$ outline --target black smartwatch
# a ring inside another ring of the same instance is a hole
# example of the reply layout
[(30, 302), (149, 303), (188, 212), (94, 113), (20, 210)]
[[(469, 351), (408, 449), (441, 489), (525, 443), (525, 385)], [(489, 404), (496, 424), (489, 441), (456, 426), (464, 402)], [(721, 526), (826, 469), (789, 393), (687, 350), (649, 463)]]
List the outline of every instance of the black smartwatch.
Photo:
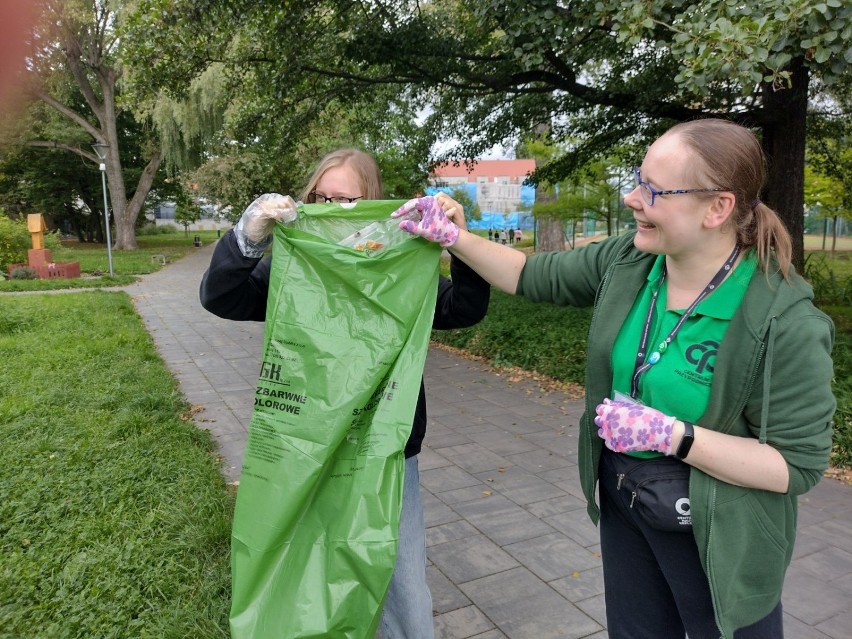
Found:
[(684, 433), (677, 449), (675, 453), (675, 457), (681, 460), (686, 458), (694, 441), (694, 424), (685, 420), (681, 420), (684, 425)]

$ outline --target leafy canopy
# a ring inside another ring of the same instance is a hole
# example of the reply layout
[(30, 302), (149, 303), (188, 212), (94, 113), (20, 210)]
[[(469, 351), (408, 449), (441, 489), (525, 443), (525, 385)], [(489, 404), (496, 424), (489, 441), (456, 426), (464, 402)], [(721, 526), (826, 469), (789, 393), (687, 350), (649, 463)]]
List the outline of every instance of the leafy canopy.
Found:
[(230, 99), (245, 142), (252, 131), (265, 144), (292, 144), (314, 131), (332, 103), (353, 111), (374, 113), (380, 134), (385, 121), (380, 105), (405, 103), (426, 121), (419, 132), (454, 142), (430, 158), (433, 162), (474, 159), (496, 145), (516, 142), (538, 127), (547, 126), (551, 141), (562, 151), (540, 167), (532, 178), (536, 184), (557, 184), (598, 159), (618, 153), (625, 167), (637, 163), (648, 144), (673, 123), (700, 117), (726, 117), (756, 129), (772, 162), (764, 197), (788, 225), (800, 256), (807, 109), (837, 87), (849, 83), (852, 54), (852, 4), (843, 0), (769, 0), (757, 4), (731, 0), (644, 0), (628, 3), (617, 0), (436, 0), (426, 3), (392, 0), (140, 0), (123, 36), (136, 71), (131, 81), (136, 90), (152, 93), (165, 89), (179, 94), (212, 62), (224, 64), (229, 78)]
[(777, 116), (764, 110), (761, 93), (766, 85), (782, 90), (797, 81), (788, 68), (792, 59), (803, 56), (810, 73), (828, 85), (848, 76), (852, 53), (852, 5), (841, 0), (769, 0), (754, 6), (729, 0), (622, 3), (618, 0), (582, 0), (563, 4), (546, 0), (437, 0), (425, 4), (395, 0), (218, 1), (208, 0), (140, 0), (125, 32), (137, 70), (132, 80), (137, 89), (156, 92), (164, 88), (179, 94), (214, 61), (225, 63), (230, 77), (237, 128), (271, 139), (297, 140), (332, 101), (358, 106), (399, 96), (418, 107), (429, 107), (428, 128), (458, 143), (436, 160), (470, 158), (530, 130), (538, 121), (550, 121), (553, 140), (571, 143), (569, 150), (546, 165), (536, 178), (558, 181), (611, 147), (633, 140), (638, 151), (673, 121), (722, 113), (757, 127)]

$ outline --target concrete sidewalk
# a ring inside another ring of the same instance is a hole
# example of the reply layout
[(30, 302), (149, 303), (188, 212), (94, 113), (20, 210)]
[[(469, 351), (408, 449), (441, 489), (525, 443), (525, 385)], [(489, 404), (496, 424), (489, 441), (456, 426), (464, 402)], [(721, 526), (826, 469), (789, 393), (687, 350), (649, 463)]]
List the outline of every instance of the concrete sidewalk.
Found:
[[(511, 379), (481, 364), (432, 347), (425, 367), (429, 420), (425, 447), (419, 459), (427, 529), (428, 573), (434, 601), (436, 636), (451, 639), (545, 639), (606, 638), (602, 577), (597, 531), (586, 515), (575, 464), (581, 402), (559, 392), (543, 392), (535, 382)], [(199, 427), (209, 429), (220, 443), (226, 476), (238, 479), (261, 357), (263, 330), (261, 323), (223, 321), (203, 310), (198, 301), (198, 284), (212, 254), (212, 244), (127, 288), (165, 361), (175, 374), (188, 401), (203, 409), (195, 416)], [(850, 639), (852, 628), (852, 487), (827, 478), (800, 500), (799, 536), (783, 599), (787, 639)]]

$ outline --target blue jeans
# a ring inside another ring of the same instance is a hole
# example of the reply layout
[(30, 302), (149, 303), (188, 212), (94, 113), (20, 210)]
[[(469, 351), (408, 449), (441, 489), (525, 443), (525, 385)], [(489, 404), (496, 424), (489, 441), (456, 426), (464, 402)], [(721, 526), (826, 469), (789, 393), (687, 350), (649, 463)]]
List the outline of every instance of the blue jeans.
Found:
[(405, 460), (403, 499), (400, 521), (397, 557), (382, 615), (380, 626), (383, 639), (434, 639), (431, 596), (426, 580), (425, 526), (420, 495), (418, 460), (416, 455)]

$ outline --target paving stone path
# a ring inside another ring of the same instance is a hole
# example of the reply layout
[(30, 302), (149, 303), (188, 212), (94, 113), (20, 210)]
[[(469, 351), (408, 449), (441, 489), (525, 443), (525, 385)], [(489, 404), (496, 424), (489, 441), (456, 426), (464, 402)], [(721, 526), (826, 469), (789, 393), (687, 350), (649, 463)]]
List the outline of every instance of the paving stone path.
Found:
[[(577, 425), (582, 409), (581, 402), (561, 392), (544, 392), (536, 382), (510, 379), (482, 364), (433, 347), (429, 352), (425, 373), (429, 419), (425, 449), (419, 458), (427, 530), (428, 574), (434, 601), (436, 636), (448, 639), (606, 639), (603, 590), (597, 530), (587, 518), (576, 471)], [(126, 288), (166, 362), (175, 374), (188, 401), (202, 409), (195, 417), (199, 427), (209, 429), (218, 440), (224, 460), (223, 472), (232, 480), (238, 479), (259, 367), (263, 336), (262, 324), (221, 320), (203, 310), (198, 301), (198, 285), (212, 253), (211, 244)], [(787, 639), (851, 639), (852, 630), (852, 487), (827, 478), (800, 501), (799, 536), (783, 599)]]

